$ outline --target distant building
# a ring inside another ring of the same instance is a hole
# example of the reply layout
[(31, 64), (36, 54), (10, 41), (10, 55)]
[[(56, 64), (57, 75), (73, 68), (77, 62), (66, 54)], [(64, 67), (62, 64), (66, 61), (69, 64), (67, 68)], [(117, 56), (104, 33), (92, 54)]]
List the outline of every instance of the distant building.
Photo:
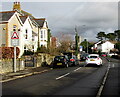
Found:
[(98, 50), (96, 51), (100, 50), (101, 52), (110, 53), (110, 51), (114, 49), (114, 46), (115, 44), (109, 41), (100, 41), (96, 43), (95, 43), (93, 47), (93, 50)]
[(56, 48), (57, 46), (57, 38), (55, 37), (51, 37), (51, 47)]

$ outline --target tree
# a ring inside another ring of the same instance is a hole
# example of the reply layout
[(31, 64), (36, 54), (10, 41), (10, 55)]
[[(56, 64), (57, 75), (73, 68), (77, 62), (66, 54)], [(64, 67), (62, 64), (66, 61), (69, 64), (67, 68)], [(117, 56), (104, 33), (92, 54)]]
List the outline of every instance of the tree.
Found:
[(115, 30), (114, 32), (118, 41), (120, 41), (120, 30)]
[(47, 46), (49, 49), (50, 44), (51, 32), (50, 28), (49, 30), (48, 28), (48, 37)]
[(115, 33), (108, 33), (106, 36), (109, 40), (114, 41), (116, 37)]
[(58, 47), (58, 51), (61, 53), (69, 52), (71, 48), (71, 46), (73, 42), (71, 38), (72, 37), (68, 35), (64, 35), (63, 37), (62, 35), (60, 42), (60, 46)]
[(37, 48), (37, 52), (35, 53), (48, 53), (48, 49), (44, 46), (39, 47)]
[(100, 32), (98, 33), (96, 38), (101, 39), (99, 40), (104, 40), (102, 39), (106, 38), (106, 36), (105, 32)]
[(91, 48), (90, 49), (91, 43), (89, 43), (85, 38), (83, 42), (82, 41), (80, 45), (83, 46), (83, 50), (87, 52), (87, 48), (89, 52)]
[(118, 49), (119, 54), (120, 52), (120, 42), (119, 42), (115, 44), (115, 48)]

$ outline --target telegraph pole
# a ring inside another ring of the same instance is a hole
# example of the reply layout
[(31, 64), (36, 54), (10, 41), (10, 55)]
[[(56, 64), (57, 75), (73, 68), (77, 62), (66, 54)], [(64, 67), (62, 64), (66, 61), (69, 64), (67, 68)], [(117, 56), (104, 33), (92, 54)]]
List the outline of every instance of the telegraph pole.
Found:
[(78, 34), (76, 26), (75, 29), (75, 35), (76, 33), (75, 38), (75, 53), (77, 57), (78, 54)]
[(87, 54), (88, 52), (88, 41), (86, 41), (87, 43)]

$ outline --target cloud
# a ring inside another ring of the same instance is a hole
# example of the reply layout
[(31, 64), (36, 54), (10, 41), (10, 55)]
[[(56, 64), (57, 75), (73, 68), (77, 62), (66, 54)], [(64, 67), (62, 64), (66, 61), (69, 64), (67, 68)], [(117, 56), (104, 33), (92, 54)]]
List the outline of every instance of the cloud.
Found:
[[(26, 11), (30, 13), (34, 16), (38, 18), (43, 17), (45, 17), (47, 20), (53, 36), (55, 36), (59, 37), (60, 33), (69, 34), (74, 36), (75, 34), (74, 28), (77, 27), (77, 30), (79, 34), (80, 35), (84, 38), (86, 38), (90, 40), (96, 40), (96, 35), (99, 31), (103, 31), (107, 33), (112, 32), (118, 28), (118, 3), (116, 2), (99, 2), (95, 1), (97, 2), (22, 2), (21, 4), (21, 8)], [(6, 9), (11, 7), (12, 9), (12, 4), (14, 3), (3, 3), (3, 9)], [(5, 6), (8, 5), (10, 6)], [(11, 9), (7, 9), (9, 10)]]
[[(66, 34), (70, 33), (68, 34), (73, 34), (74, 36), (74, 29), (76, 24), (77, 26), (77, 27), (79, 34), (84, 37), (84, 36), (90, 39), (90, 38), (89, 34), (90, 35), (96, 36), (93, 34), (97, 34), (100, 30), (101, 32), (101, 30), (107, 33), (114, 31), (116, 28), (117, 30), (118, 20), (118, 16), (117, 3), (101, 3), (93, 2), (95, 3), (91, 2), (93, 3), (86, 2), (88, 3), (83, 3), (79, 4), (82, 6), (76, 6), (76, 8), (67, 13), (63, 15), (63, 14), (57, 17), (56, 15), (55, 19), (58, 19), (58, 22), (57, 20), (54, 26), (58, 29), (54, 29), (55, 33), (53, 32), (55, 34), (59, 33), (60, 31), (66, 33)], [(111, 29), (111, 31), (109, 30), (107, 29)], [(96, 37), (92, 38), (92, 39), (96, 39), (94, 38)], [(86, 36), (85, 35), (84, 33), (86, 33)], [(61, 16), (62, 18), (59, 17)], [(60, 13), (62, 13), (61, 11)], [(84, 25), (86, 26), (83, 26)]]

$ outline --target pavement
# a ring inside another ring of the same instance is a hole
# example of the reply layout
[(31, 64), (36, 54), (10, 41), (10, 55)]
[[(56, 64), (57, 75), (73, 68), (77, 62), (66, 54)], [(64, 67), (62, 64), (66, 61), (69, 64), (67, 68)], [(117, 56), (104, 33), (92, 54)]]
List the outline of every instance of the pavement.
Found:
[(43, 73), (48, 71), (52, 69), (48, 67), (40, 67), (34, 68), (36, 67), (32, 68), (27, 68), (27, 69), (15, 72), (13, 72), (2, 74), (0, 75), (2, 78), (1, 77), (0, 82), (3, 82), (1, 83), (6, 82), (13, 80), (25, 77), (37, 74)]

